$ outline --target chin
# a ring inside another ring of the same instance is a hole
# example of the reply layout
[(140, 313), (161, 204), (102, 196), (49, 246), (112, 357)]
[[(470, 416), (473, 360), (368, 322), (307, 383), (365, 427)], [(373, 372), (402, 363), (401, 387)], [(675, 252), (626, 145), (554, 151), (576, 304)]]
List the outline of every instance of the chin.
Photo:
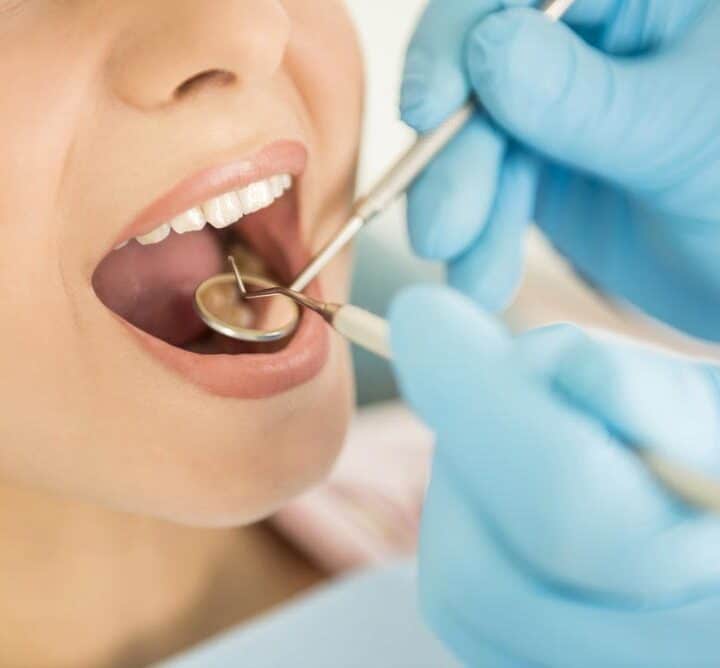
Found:
[[(265, 519), (291, 500), (324, 480), (329, 474), (342, 448), (353, 408), (354, 397), (349, 358), (345, 344), (337, 338), (331, 342), (327, 361), (322, 371), (309, 382), (278, 397), (256, 401), (248, 412), (228, 407), (223, 428), (213, 435), (213, 444), (199, 442), (192, 437), (184, 443), (189, 454), (172, 463), (159, 477), (165, 481), (162, 487), (148, 490), (149, 494), (134, 510), (182, 524), (201, 527), (237, 527)], [(162, 446), (178, 450), (177, 439)]]
[[(262, 520), (328, 476), (341, 450), (354, 406), (354, 388), (348, 346), (332, 332), (327, 341), (327, 352), (321, 369), (309, 380), (272, 395), (250, 400), (219, 396), (181, 376), (147, 354), (142, 345), (137, 345), (133, 355), (108, 373), (122, 402), (107, 400), (107, 388), (96, 384), (93, 417), (84, 418), (82, 436), (70, 431), (55, 436), (52, 458), (42, 468), (50, 477), (17, 475), (36, 487), (53, 488), (59, 479), (62, 484), (58, 491), (109, 509), (195, 527), (238, 527)], [(80, 408), (66, 401), (67, 409), (75, 412)], [(44, 447), (30, 443), (30, 450)], [(87, 397), (79, 399), (87, 409)]]

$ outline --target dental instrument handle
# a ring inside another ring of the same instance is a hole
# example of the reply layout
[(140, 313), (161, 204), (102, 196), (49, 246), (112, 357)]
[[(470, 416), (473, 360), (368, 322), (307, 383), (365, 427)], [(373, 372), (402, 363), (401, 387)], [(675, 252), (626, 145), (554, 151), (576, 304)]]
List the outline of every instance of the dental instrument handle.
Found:
[[(635, 445), (633, 449), (640, 460), (652, 475), (667, 489), (682, 501), (693, 507), (720, 515), (720, 485), (719, 481), (698, 471), (693, 470), (660, 454)], [(389, 325), (386, 320), (361, 308), (351, 305), (326, 304), (320, 312), (328, 323), (340, 334), (358, 346), (388, 361), (392, 360)]]
[[(720, 515), (720, 481), (702, 473), (691, 469), (664, 456), (635, 445), (633, 449), (644, 466), (662, 485), (679, 499), (694, 508)], [(388, 321), (362, 309), (351, 305), (327, 305), (324, 317), (339, 333), (360, 347), (388, 361), (392, 359)]]
[(466, 103), (436, 129), (421, 136), (387, 170), (374, 187), (355, 204), (354, 215), (368, 222), (381, 213), (406, 192), (413, 182), (469, 121), (479, 108), (471, 101)]
[(289, 287), (295, 292), (303, 292), (307, 287), (320, 273), (356, 235), (364, 226), (366, 222), (363, 218), (354, 215), (347, 224), (330, 240), (297, 277)]
[(389, 326), (386, 320), (363, 309), (350, 305), (333, 306), (329, 321), (336, 331), (356, 345), (386, 360), (391, 360), (391, 355)]
[(293, 291), (302, 292), (327, 265), (356, 235), (364, 226), (380, 214), (391, 204), (403, 194), (417, 177), (467, 122), (475, 112), (476, 104), (468, 102), (437, 129), (422, 136), (390, 167), (368, 194), (359, 199), (354, 206), (352, 216), (348, 222), (315, 257), (290, 286)]
[[(416, 141), (385, 173), (371, 190), (356, 202), (350, 220), (322, 249), (292, 283), (290, 289), (301, 293), (343, 248), (349, 243), (364, 226), (375, 218), (397, 199), (404, 194), (412, 183), (460, 131), (480, 108), (476, 101), (469, 101), (436, 129), (419, 137)], [(541, 11), (552, 21), (559, 21), (576, 0), (546, 0), (541, 6)]]
[(649, 471), (669, 490), (686, 503), (696, 508), (720, 515), (720, 483), (713, 478), (674, 462), (664, 456), (648, 451), (636, 449), (640, 459)]

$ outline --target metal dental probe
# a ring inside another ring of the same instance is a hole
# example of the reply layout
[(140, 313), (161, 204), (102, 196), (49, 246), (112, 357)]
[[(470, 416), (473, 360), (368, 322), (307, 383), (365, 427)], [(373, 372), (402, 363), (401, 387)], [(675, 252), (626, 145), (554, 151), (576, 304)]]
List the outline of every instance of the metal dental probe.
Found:
[(244, 282), (234, 257), (231, 254), (228, 258), (228, 261), (231, 267), (235, 277), (237, 284), (239, 292), (241, 298), (244, 298), (248, 293)]
[[(327, 323), (342, 335), (357, 345), (387, 360), (392, 360), (390, 341), (389, 325), (383, 318), (355, 306), (320, 302), (300, 293), (281, 286), (245, 294), (244, 299), (256, 299), (280, 296), (290, 299), (300, 306), (307, 308), (321, 315)], [(652, 452), (636, 444), (629, 443), (629, 447), (654, 477), (679, 499), (692, 507), (720, 515), (720, 482), (711, 477), (680, 464), (663, 455)]]
[[(411, 184), (437, 155), (458, 133), (480, 109), (476, 101), (469, 101), (438, 128), (418, 138), (408, 151), (394, 163), (369, 193), (356, 202), (351, 219), (322, 249), (305, 269), (299, 274), (290, 287), (293, 291), (302, 292), (309, 284), (356, 235), (364, 226), (375, 218), (406, 191)], [(559, 21), (573, 4), (575, 0), (546, 0), (539, 9), (552, 21)]]

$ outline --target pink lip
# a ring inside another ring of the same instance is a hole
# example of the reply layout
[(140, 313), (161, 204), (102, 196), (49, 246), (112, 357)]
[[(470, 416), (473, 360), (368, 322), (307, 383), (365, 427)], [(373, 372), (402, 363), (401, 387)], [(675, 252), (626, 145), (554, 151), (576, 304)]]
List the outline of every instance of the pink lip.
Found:
[[(289, 390), (310, 381), (322, 371), (329, 357), (330, 339), (327, 326), (320, 317), (312, 313), (305, 313), (297, 331), (286, 348), (279, 352), (271, 354), (237, 355), (199, 355), (171, 346), (123, 321), (139, 339), (142, 345), (166, 365), (194, 384), (214, 395), (227, 398), (246, 399), (263, 399)], [(319, 298), (319, 290), (315, 288), (307, 291)]]
[(278, 141), (267, 146), (251, 157), (217, 167), (206, 169), (184, 180), (141, 212), (137, 217), (119, 236), (112, 245), (112, 248), (132, 238), (148, 233), (160, 225), (169, 221), (188, 210), (220, 195), (279, 174), (287, 174), (298, 176), (304, 172), (307, 161), (307, 150), (303, 144), (293, 141)]
[[(217, 396), (241, 399), (262, 399), (284, 392), (310, 381), (321, 372), (328, 360), (330, 351), (330, 337), (327, 326), (318, 315), (305, 313), (295, 334), (283, 350), (269, 354), (201, 355), (175, 347), (146, 333), (119, 317), (147, 351), (154, 355), (159, 361), (192, 383)], [(302, 144), (287, 141), (272, 144), (260, 151), (251, 158), (204, 171), (181, 183), (146, 209), (126, 230), (120, 240), (128, 239), (148, 231), (199, 203), (228, 191), (277, 174), (286, 173), (298, 176), (303, 173), (307, 160), (307, 151)], [(289, 271), (295, 276), (309, 260), (309, 253), (303, 244), (298, 203), (293, 214), (263, 224), (281, 247)], [(316, 280), (306, 292), (322, 300), (321, 285)], [(273, 206), (282, 206), (282, 200)]]

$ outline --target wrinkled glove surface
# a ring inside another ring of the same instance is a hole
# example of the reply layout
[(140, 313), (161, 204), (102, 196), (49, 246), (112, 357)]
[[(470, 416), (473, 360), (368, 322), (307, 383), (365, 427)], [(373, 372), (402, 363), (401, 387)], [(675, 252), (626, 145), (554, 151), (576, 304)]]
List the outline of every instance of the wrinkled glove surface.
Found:
[(405, 399), (437, 434), (437, 450), (421, 531), (420, 586), (425, 616), (443, 640), (470, 666), (637, 667), (720, 666), (720, 519), (684, 505), (663, 488), (644, 467), (630, 444), (649, 448), (720, 479), (720, 389), (717, 370), (623, 344), (597, 342), (571, 326), (554, 326), (512, 338), (491, 316), (454, 291), (440, 287), (416, 287), (400, 295), (391, 308), (392, 343), (396, 370)]

